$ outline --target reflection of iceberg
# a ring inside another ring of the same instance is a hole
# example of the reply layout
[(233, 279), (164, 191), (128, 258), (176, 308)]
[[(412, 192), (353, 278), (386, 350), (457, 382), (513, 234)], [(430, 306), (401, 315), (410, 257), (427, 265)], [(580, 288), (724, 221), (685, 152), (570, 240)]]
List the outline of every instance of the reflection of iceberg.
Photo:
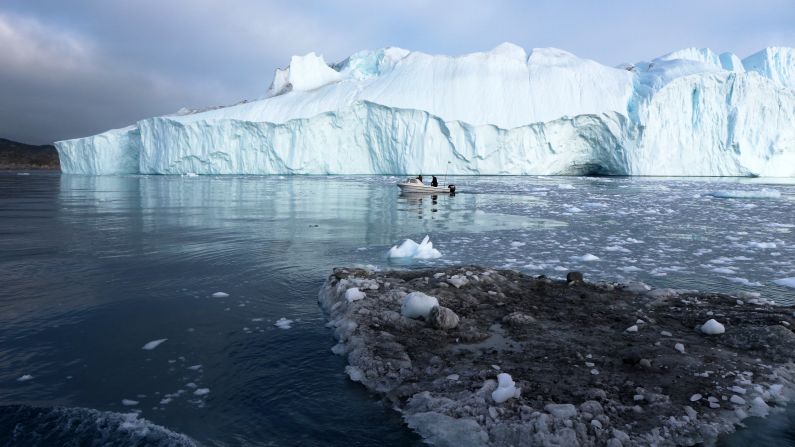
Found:
[(293, 58), (289, 67), (276, 73), (266, 99), (231, 106), (146, 119), (124, 129), (112, 130), (96, 136), (56, 143), (64, 172), (106, 174), (123, 173), (276, 174), (377, 174), (445, 172), (448, 165), (450, 174), (575, 174), (795, 176), (795, 49), (770, 47), (742, 61), (736, 55), (692, 48), (621, 68), (611, 68), (557, 49), (534, 49), (528, 53), (513, 44), (503, 44), (490, 51), (454, 57), (430, 55), (393, 48), (357, 53), (339, 64), (329, 65), (315, 53)]

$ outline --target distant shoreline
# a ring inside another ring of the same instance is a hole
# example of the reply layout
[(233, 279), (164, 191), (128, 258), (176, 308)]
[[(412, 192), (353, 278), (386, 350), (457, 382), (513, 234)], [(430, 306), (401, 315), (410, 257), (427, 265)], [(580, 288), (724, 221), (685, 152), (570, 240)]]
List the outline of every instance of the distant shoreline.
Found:
[(0, 138), (0, 170), (4, 171), (19, 170), (60, 170), (60, 164), (57, 151), (53, 145), (31, 145)]

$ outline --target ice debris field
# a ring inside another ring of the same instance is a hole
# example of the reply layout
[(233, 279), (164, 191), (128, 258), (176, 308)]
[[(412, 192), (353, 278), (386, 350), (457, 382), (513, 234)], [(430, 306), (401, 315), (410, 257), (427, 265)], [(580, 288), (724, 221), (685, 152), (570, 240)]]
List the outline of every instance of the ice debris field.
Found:
[(795, 48), (768, 47), (742, 60), (732, 53), (717, 54), (708, 49), (687, 48), (647, 61), (611, 67), (553, 48), (524, 49), (506, 42), (487, 52), (451, 57), (391, 48), (359, 52), (339, 63), (329, 64), (319, 55), (293, 56), (288, 67), (277, 71), (265, 98), (224, 107), (180, 111), (175, 114), (145, 119), (132, 125), (91, 136), (56, 143), (63, 172), (83, 174), (388, 174), (430, 172), (472, 175), (580, 174), (795, 177)]
[[(732, 182), (697, 179), (690, 180), (619, 178), (567, 178), (563, 184), (558, 178), (532, 177), (516, 178), (494, 177), (470, 182), (479, 193), (432, 199), (399, 198), (397, 223), (406, 224), (404, 238), (410, 239), (391, 248), (383, 246), (361, 247), (352, 262), (392, 267), (482, 264), (539, 275), (562, 278), (571, 270), (582, 271), (590, 278), (599, 280), (644, 281), (657, 286), (736, 293), (740, 290), (750, 300), (759, 293), (765, 298), (795, 304), (795, 187), (787, 183), (758, 185), (754, 181)], [(438, 257), (411, 256), (415, 249), (400, 251), (402, 258), (393, 257), (402, 246), (420, 246), (410, 240), (426, 236), (425, 245), (432, 246)], [(372, 181), (387, 184), (390, 178), (381, 177)], [(466, 180), (459, 178), (458, 183), (468, 185)]]

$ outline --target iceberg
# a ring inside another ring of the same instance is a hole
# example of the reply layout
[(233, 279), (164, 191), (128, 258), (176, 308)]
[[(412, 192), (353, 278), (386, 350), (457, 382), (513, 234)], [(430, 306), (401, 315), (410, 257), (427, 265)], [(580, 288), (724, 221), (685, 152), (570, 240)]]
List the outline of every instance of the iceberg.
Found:
[(404, 174), (444, 172), (455, 175), (589, 175), (756, 176), (795, 177), (795, 69), (795, 48), (767, 48), (742, 60), (732, 53), (718, 54), (706, 48), (687, 48), (647, 61), (611, 67), (553, 48), (524, 49), (506, 42), (489, 51), (451, 57), (391, 48), (359, 52), (334, 65), (315, 53), (293, 57), (286, 68), (277, 70), (266, 94), (262, 99), (144, 119), (130, 126), (92, 136), (56, 142), (64, 174)]

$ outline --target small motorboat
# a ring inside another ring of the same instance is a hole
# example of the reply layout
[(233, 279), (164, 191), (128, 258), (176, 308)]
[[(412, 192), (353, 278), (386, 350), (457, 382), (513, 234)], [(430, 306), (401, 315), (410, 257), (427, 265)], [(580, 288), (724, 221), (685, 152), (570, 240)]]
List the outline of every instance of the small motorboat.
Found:
[(423, 183), (416, 178), (409, 178), (404, 181), (397, 184), (397, 185), (403, 193), (422, 193), (441, 194), (446, 193), (455, 194), (456, 190), (455, 185), (440, 186), (434, 187)]

